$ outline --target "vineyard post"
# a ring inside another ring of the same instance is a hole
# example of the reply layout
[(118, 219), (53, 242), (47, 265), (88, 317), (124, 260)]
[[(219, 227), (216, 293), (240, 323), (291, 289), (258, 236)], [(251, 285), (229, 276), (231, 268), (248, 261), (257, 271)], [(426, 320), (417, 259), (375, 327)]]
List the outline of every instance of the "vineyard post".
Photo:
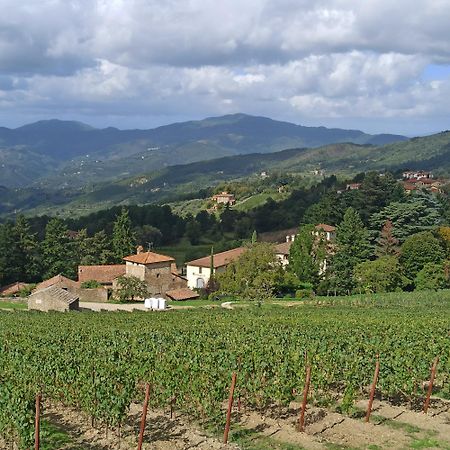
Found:
[(143, 442), (144, 433), (147, 413), (150, 394), (150, 385), (148, 382), (146, 385), (146, 390), (144, 403), (140, 427), (140, 431), (138, 445), (138, 450), (141, 450)]
[(230, 427), (231, 415), (232, 410), (234, 393), (236, 382), (236, 380), (237, 376), (235, 372), (232, 375), (232, 381), (230, 389), (229, 399), (226, 418), (226, 423), (225, 427), (223, 441), (226, 445), (228, 441), (228, 436)]
[(36, 396), (35, 411), (35, 447), (34, 445), (35, 450), (39, 450), (40, 446), (40, 411), (41, 399), (41, 395), (39, 392)]
[(423, 412), (426, 414), (427, 413), (433, 388), (434, 381), (436, 373), (437, 366), (439, 361), (439, 357), (436, 357), (432, 366), (431, 371), (430, 379), (427, 393), (423, 408)]
[(298, 431), (303, 433), (304, 429), (304, 424), (307, 401), (307, 399), (309, 390), (311, 375), (311, 366), (308, 365), (306, 371), (306, 377), (303, 395), (303, 398), (301, 410), (298, 425)]
[(369, 422), (373, 404), (375, 393), (377, 383), (380, 369), (380, 365), (379, 356), (378, 354), (376, 357), (377, 358), (374, 375), (373, 382), (371, 387), (369, 400), (365, 419), (365, 422)]

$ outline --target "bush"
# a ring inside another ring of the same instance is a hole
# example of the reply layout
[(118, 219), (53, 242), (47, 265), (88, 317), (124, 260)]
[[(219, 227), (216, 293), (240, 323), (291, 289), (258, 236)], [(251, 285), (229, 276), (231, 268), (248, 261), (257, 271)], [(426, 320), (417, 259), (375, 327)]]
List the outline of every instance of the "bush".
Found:
[(98, 281), (94, 280), (91, 280), (81, 283), (81, 288), (84, 289), (88, 289), (101, 288), (102, 286)]
[(448, 272), (447, 275), (444, 264), (427, 263), (418, 273), (415, 279), (415, 285), (417, 290), (433, 290), (444, 289), (449, 287), (449, 283)]
[(305, 289), (300, 289), (295, 292), (295, 297), (299, 299), (306, 299), (311, 298), (314, 296), (314, 292), (312, 288), (307, 289), (303, 288)]

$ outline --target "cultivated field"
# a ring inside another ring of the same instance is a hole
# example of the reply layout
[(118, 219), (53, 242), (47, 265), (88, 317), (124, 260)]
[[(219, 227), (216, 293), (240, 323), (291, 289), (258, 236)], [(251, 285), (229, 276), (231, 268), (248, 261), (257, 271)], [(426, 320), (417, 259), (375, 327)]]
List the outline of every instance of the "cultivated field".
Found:
[[(450, 300), (448, 292), (438, 292), (319, 300), (312, 302), (285, 302), (285, 306), (247, 307), (234, 310), (202, 309), (161, 313), (93, 313), (43, 314), (18, 311), (0, 313), (0, 429), (5, 449), (12, 440), (29, 449), (33, 443), (35, 394), (42, 392), (44, 410), (42, 448), (90, 449), (135, 448), (145, 382), (151, 383), (149, 416), (143, 448), (241, 448), (245, 449), (394, 448), (450, 448), (450, 370)], [(238, 374), (229, 446), (224, 446), (217, 440), (224, 425), (226, 401), (233, 371)], [(300, 433), (295, 430), (307, 366), (311, 366), (311, 385), (306, 416), (306, 433)], [(363, 418), (378, 353), (380, 361), (380, 373), (371, 424), (365, 424)], [(431, 406), (426, 416), (421, 411), (431, 365), (437, 356), (439, 361)], [(59, 432), (62, 437), (58, 444), (52, 444)], [(174, 414), (170, 419), (170, 404)]]

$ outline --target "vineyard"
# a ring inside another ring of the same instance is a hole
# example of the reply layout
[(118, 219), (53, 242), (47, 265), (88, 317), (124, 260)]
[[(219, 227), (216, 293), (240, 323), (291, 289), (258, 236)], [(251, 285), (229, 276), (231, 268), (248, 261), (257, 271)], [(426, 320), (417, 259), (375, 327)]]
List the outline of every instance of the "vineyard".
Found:
[(439, 293), (421, 295), (430, 298), (394, 294), (384, 301), (366, 301), (360, 297), (356, 303), (333, 301), (307, 304), (297, 307), (249, 307), (236, 310), (199, 310), (162, 313), (50, 313), (0, 312), (0, 433), (6, 442), (16, 442), (22, 449), (33, 446), (35, 398), (38, 392), (42, 397), (85, 412), (95, 423), (118, 429), (126, 418), (131, 403), (142, 402), (145, 382), (151, 384), (150, 409), (164, 408), (171, 403), (176, 411), (185, 412), (199, 420), (224, 426), (224, 403), (228, 396), (232, 372), (237, 372), (236, 398), (249, 410), (260, 411), (282, 407), (299, 398), (305, 382), (306, 365), (311, 365), (310, 404), (332, 405), (338, 393), (342, 410), (349, 410), (358, 399), (365, 398), (373, 377), (376, 355), (379, 354), (380, 366), (377, 395), (387, 400), (411, 404), (424, 397), (424, 384), (429, 378), (431, 365), (437, 356), (439, 360), (434, 395), (450, 399), (450, 300)]

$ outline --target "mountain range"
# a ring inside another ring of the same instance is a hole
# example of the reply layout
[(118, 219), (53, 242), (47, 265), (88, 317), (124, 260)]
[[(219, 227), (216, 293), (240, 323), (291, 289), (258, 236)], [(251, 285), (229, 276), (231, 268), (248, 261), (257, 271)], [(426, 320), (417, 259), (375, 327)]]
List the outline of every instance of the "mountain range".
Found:
[(291, 148), (314, 148), (336, 143), (368, 144), (376, 146), (408, 140), (404, 136), (388, 134), (371, 135), (357, 130), (334, 129), (322, 127), (309, 127), (243, 114), (234, 114), (195, 121), (183, 122), (146, 130), (120, 130), (112, 127), (100, 129), (78, 122), (54, 120), (41, 121), (14, 129), (0, 128), (0, 185), (9, 188), (20, 188), (32, 186), (42, 188), (60, 187), (70, 189), (79, 188), (105, 181), (115, 181), (143, 173), (162, 169), (166, 167), (229, 156), (257, 153), (265, 154)]

